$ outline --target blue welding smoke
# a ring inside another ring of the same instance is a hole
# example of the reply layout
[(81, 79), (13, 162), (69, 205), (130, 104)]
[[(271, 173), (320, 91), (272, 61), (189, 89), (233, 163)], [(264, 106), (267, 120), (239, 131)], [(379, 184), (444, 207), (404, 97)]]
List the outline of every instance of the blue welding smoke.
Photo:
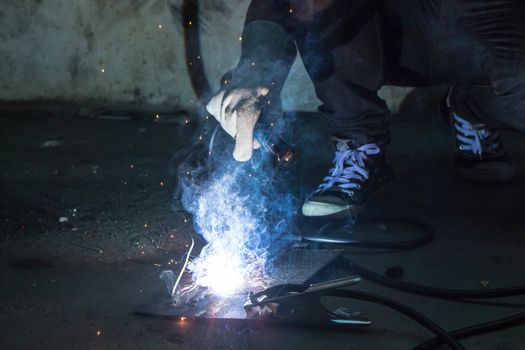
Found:
[(207, 243), (198, 256), (190, 263), (189, 268), (195, 283), (223, 295), (265, 287), (269, 280), (271, 261), (285, 245), (295, 238), (290, 227), (299, 204), (298, 197), (293, 195), (292, 188), (287, 180), (293, 178), (287, 169), (277, 166), (273, 154), (258, 150), (251, 161), (244, 163), (235, 162), (232, 157), (233, 143), (221, 129), (213, 133), (209, 133), (209, 141), (206, 145), (196, 149), (192, 155), (179, 165), (180, 192), (183, 208), (192, 214), (195, 231), (203, 237)]

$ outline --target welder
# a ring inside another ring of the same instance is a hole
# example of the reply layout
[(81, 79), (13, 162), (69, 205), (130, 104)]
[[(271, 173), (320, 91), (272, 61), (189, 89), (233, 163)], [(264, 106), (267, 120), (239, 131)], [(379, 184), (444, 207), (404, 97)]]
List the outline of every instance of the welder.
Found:
[(384, 85), (413, 86), (444, 84), (452, 86), (443, 104), (455, 141), (455, 169), (468, 180), (496, 183), (512, 180), (516, 167), (503, 148), (497, 129), (506, 125), (525, 132), (525, 0), (253, 0), (249, 8), (242, 37), (242, 52), (238, 64), (223, 77), (220, 90), (206, 108), (235, 140), (234, 159), (247, 161), (259, 144), (253, 137), (253, 131), (266, 101), (276, 102), (298, 52), (314, 84), (317, 97), (322, 101), (319, 111), (330, 130), (335, 151), (333, 165), (320, 185), (303, 203), (302, 214), (308, 218), (330, 218), (354, 214), (363, 208), (367, 201), (394, 177), (386, 153), (389, 140), (389, 110), (377, 92)]

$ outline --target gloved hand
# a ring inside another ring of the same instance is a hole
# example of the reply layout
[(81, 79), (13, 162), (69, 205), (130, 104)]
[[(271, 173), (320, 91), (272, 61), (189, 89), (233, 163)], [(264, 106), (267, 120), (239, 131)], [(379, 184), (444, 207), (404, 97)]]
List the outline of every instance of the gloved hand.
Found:
[(212, 98), (206, 107), (209, 113), (215, 117), (226, 132), (235, 139), (235, 146), (233, 154), (234, 159), (241, 162), (247, 161), (252, 159), (253, 149), (257, 149), (261, 146), (259, 142), (253, 138), (253, 134), (255, 126), (259, 118), (261, 111), (257, 104), (260, 98), (265, 96), (269, 93), (269, 89), (265, 88), (259, 88), (255, 89), (235, 89), (227, 93), (223, 90)]

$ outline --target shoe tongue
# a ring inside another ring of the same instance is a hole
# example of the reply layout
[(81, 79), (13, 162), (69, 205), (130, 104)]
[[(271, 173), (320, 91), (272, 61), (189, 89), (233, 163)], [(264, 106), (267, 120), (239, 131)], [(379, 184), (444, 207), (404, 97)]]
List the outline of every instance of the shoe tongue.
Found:
[(352, 139), (342, 139), (344, 138), (333, 137), (332, 140), (333, 145), (336, 150), (341, 151), (346, 151), (350, 149), (356, 149), (360, 147), (361, 146), (356, 140)]

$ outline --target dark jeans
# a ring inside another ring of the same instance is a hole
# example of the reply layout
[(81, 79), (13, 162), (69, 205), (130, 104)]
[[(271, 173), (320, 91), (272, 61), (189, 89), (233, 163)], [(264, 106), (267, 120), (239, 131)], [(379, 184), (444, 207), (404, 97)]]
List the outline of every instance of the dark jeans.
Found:
[[(353, 139), (359, 144), (370, 142), (386, 143), (389, 136), (389, 112), (384, 101), (376, 94), (381, 85), (399, 85), (404, 86), (442, 84), (453, 85), (450, 97), (451, 106), (457, 113), (474, 122), (491, 123), (502, 122), (525, 132), (525, 0), (388, 0), (384, 1), (362, 0), (334, 0), (332, 7), (318, 14), (309, 21), (300, 20), (288, 11), (294, 2), (279, 0), (253, 0), (248, 11), (246, 26), (262, 21), (273, 22), (284, 28), (296, 46), (314, 83), (316, 93), (323, 104), (319, 109), (335, 136)], [(243, 61), (267, 62), (272, 56), (270, 47), (260, 48), (280, 41), (251, 35), (243, 39), (243, 53), (237, 72), (237, 77), (246, 76)], [(270, 63), (260, 65), (261, 69), (256, 75), (252, 69), (250, 76), (272, 77), (272, 85), (280, 87), (294, 58), (285, 56), (281, 53), (279, 70), (272, 69)]]

